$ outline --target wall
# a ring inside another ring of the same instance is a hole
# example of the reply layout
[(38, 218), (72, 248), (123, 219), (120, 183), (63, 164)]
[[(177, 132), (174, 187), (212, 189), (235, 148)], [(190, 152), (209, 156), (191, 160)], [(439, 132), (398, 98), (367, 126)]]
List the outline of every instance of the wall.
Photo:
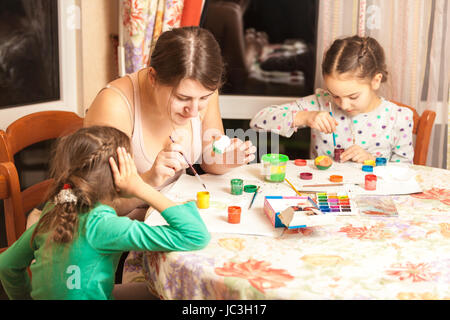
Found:
[(81, 19), (82, 55), (83, 73), (82, 78), (83, 92), (81, 100), (81, 106), (83, 110), (89, 107), (99, 90), (109, 82), (118, 77), (118, 72), (116, 50), (111, 35), (118, 35), (118, 0), (96, 0), (94, 1), (81, 1)]

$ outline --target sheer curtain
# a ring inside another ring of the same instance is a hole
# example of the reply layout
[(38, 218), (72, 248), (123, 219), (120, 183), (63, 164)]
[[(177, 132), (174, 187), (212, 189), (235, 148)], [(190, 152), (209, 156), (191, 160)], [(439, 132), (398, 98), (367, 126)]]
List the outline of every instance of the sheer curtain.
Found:
[(448, 154), (445, 139), (447, 135), (447, 126), (449, 115), (448, 103), (449, 97), (449, 62), (450, 58), (449, 37), (450, 33), (448, 20), (450, 8), (448, 0), (336, 0), (332, 1), (320, 1), (319, 10), (316, 79), (315, 83), (316, 87), (322, 87), (321, 66), (323, 53), (336, 37), (341, 37), (357, 34), (376, 38), (384, 48), (389, 73), (388, 82), (383, 86), (381, 94), (388, 99), (392, 99), (415, 107), (420, 114), (427, 109), (434, 110), (437, 114), (430, 143), (427, 165), (445, 168)]

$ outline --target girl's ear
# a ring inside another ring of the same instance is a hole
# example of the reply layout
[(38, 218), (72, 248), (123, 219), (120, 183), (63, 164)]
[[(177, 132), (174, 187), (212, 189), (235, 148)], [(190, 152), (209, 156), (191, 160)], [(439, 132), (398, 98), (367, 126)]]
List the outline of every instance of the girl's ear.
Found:
[(372, 89), (375, 91), (379, 89), (380, 87), (383, 76), (382, 73), (378, 73), (372, 78), (371, 85)]

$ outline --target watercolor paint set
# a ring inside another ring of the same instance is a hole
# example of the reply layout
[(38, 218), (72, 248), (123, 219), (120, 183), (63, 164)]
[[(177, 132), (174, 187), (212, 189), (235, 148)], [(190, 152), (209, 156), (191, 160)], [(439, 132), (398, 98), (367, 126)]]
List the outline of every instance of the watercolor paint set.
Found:
[(326, 214), (318, 209), (312, 200), (307, 196), (296, 196), (292, 197), (280, 196), (265, 196), (264, 207), (264, 212), (275, 228), (284, 227), (291, 229), (318, 226), (327, 224), (331, 224), (335, 222), (335, 214)]
[(357, 215), (358, 212), (353, 200), (351, 200), (348, 194), (344, 192), (334, 193), (329, 193), (324, 192), (320, 193), (316, 193), (316, 197), (315, 201), (320, 211), (324, 213), (333, 213), (337, 215)]

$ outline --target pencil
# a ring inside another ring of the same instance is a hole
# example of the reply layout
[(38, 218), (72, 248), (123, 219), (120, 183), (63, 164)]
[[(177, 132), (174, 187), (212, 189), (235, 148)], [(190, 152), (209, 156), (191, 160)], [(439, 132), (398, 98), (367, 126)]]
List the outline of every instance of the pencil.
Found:
[(287, 178), (285, 178), (285, 180), (297, 194), (297, 195), (302, 196), (302, 194), (291, 184)]
[(250, 204), (248, 208), (249, 209), (250, 209), (253, 203), (260, 188), (260, 186), (258, 186), (257, 189), (254, 194)]
[[(205, 185), (195, 169), (194, 168), (190, 163), (183, 153), (181, 153), (181, 154), (186, 162), (194, 173), (194, 174), (198, 180), (203, 186), (205, 189), (206, 191), (207, 189)], [(171, 136), (169, 136), (170, 140), (174, 143), (175, 143)]]

